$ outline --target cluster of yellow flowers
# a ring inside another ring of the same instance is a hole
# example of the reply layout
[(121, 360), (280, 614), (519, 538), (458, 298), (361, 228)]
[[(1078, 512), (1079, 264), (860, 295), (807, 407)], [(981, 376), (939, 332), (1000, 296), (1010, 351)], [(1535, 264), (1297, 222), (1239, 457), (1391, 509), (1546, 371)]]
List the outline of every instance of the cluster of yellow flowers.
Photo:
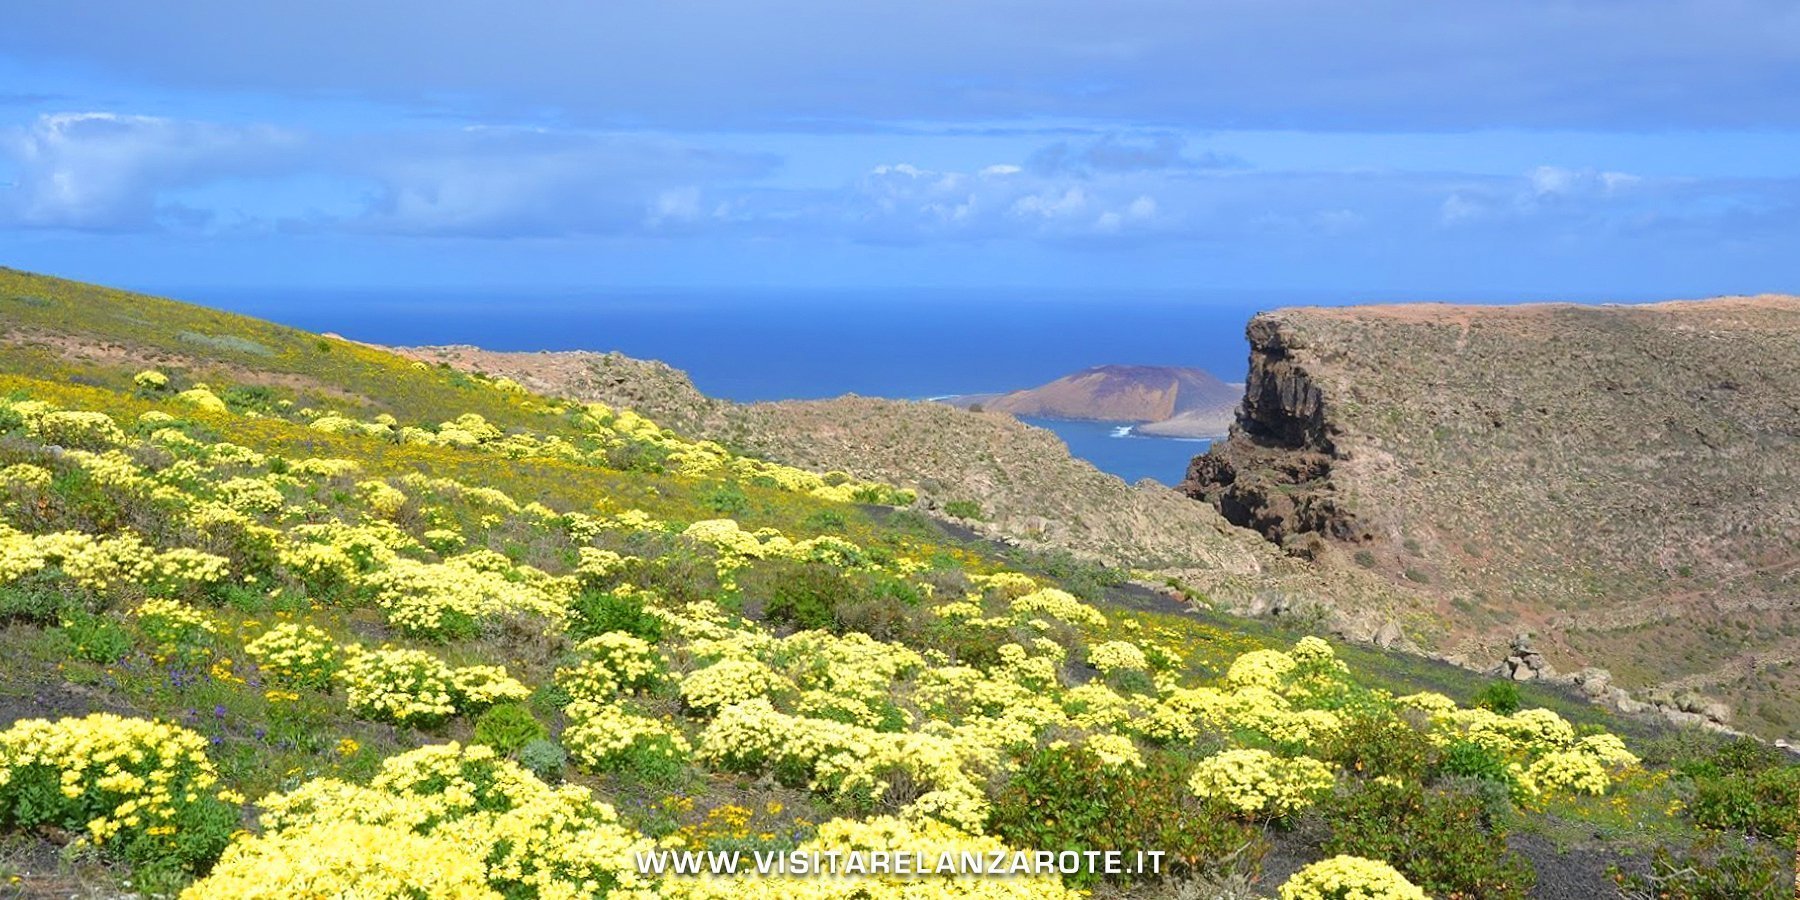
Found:
[(391, 517), (400, 511), (408, 501), (406, 494), (384, 481), (366, 480), (358, 483), (356, 487), (358, 496), (368, 508), (383, 517)]
[(682, 733), (672, 725), (627, 711), (617, 705), (586, 699), (578, 699), (564, 710), (571, 723), (561, 737), (573, 760), (585, 768), (597, 772), (617, 771), (644, 757), (656, 757), (658, 762), (683, 763), (692, 750)]
[(205, 383), (196, 383), (191, 388), (175, 395), (175, 399), (191, 405), (208, 412), (224, 413), (229, 411), (228, 406)]
[(1387, 863), (1355, 856), (1341, 855), (1305, 866), (1288, 879), (1279, 890), (1279, 900), (1427, 900), (1427, 894)]
[(139, 592), (162, 596), (178, 596), (221, 583), (229, 577), (229, 559), (192, 549), (178, 548), (159, 552), (128, 532), (99, 538), (82, 532), (56, 532), (34, 535), (16, 531), (0, 522), (0, 584), (52, 566), (75, 583), (95, 591)]
[(95, 844), (147, 841), (173, 856), (180, 841), (202, 841), (204, 834), (177, 834), (178, 825), (196, 829), (206, 817), (216, 821), (225, 804), (242, 802), (241, 797), (214, 790), (218, 776), (205, 754), (206, 740), (195, 732), (170, 724), (97, 712), (83, 718), (21, 720), (0, 734), (0, 822), (28, 827), (49, 824), (76, 831)]
[(146, 370), (138, 372), (132, 379), (135, 385), (146, 390), (159, 391), (166, 389), (169, 385), (169, 380), (165, 374), (155, 370)]
[(287, 500), (279, 486), (268, 477), (255, 477), (241, 476), (228, 479), (216, 485), (216, 492), (231, 509), (250, 515), (273, 513), (283, 508)]
[(1199, 797), (1221, 800), (1244, 814), (1281, 817), (1309, 806), (1335, 785), (1335, 776), (1328, 764), (1306, 757), (1282, 758), (1260, 749), (1239, 749), (1223, 751), (1199, 762), (1188, 784)]
[(155, 655), (160, 659), (180, 658), (190, 660), (202, 657), (209, 651), (218, 629), (202, 612), (175, 600), (152, 598), (142, 602), (134, 612), (142, 632), (154, 648)]
[(19, 463), (0, 468), (0, 483), (10, 487), (19, 487), (40, 490), (46, 489), (53, 483), (54, 475), (49, 469), (29, 463)]
[(794, 541), (772, 528), (746, 531), (732, 518), (695, 521), (682, 532), (683, 537), (716, 550), (718, 571), (723, 583), (731, 584), (733, 573), (751, 560), (766, 559), (788, 559), (826, 563), (844, 569), (864, 567), (865, 552), (854, 543), (837, 537), (823, 536)]
[(567, 600), (575, 587), (572, 578), (554, 578), (530, 566), (516, 566), (499, 554), (483, 550), (432, 563), (398, 557), (360, 580), (373, 591), (377, 603), (386, 613), (391, 624), (409, 634), (442, 636), (458, 622), (472, 624), (504, 614), (529, 615), (556, 626), (567, 620)]
[(681, 682), (680, 693), (687, 706), (700, 713), (714, 713), (733, 705), (760, 698), (791, 688), (791, 683), (764, 664), (753, 659), (726, 658), (691, 673)]
[(701, 733), (698, 757), (733, 772), (756, 773), (773, 770), (789, 778), (804, 778), (807, 788), (866, 805), (895, 798), (890, 794), (896, 784), (924, 792), (914, 798), (915, 815), (940, 818), (967, 829), (980, 830), (988, 807), (985, 795), (966, 771), (954, 740), (917, 732), (879, 732), (858, 725), (779, 712), (763, 697), (727, 706)]
[(572, 698), (604, 702), (622, 690), (638, 690), (650, 686), (661, 674), (667, 662), (662, 653), (647, 642), (631, 634), (614, 630), (584, 641), (575, 648), (585, 657), (574, 665), (558, 669), (555, 675), (556, 681)]
[[(645, 448), (665, 460), (666, 469), (682, 477), (760, 482), (784, 490), (839, 502), (867, 502), (904, 507), (916, 499), (914, 493), (881, 483), (859, 481), (840, 471), (822, 475), (771, 462), (734, 455), (721, 445), (710, 441), (692, 442), (630, 410), (615, 410), (600, 403), (586, 406), (578, 418), (584, 431), (574, 442), (564, 437), (520, 431), (507, 433), (478, 413), (465, 413), (431, 427), (402, 426), (389, 415), (363, 422), (338, 413), (306, 409), (298, 412), (313, 429), (336, 434), (362, 434), (406, 444), (447, 447), (490, 453), (511, 459), (542, 458), (595, 466), (609, 466), (609, 452), (628, 447)], [(518, 387), (516, 383), (501, 379), (493, 384)]]
[[(1085, 896), (1081, 891), (1065, 887), (1056, 875), (1005, 877), (939, 874), (838, 874), (809, 877), (734, 878), (709, 876), (665, 879), (658, 888), (662, 896), (690, 900), (823, 900), (830, 898), (862, 898), (866, 900), (921, 900), (963, 898), (986, 900), (1024, 900), (1028, 898), (1071, 900)], [(915, 853), (935, 863), (943, 853), (960, 860), (965, 852), (984, 859), (996, 854), (1010, 860), (1012, 851), (999, 840), (967, 832), (941, 822), (880, 815), (864, 821), (835, 820), (821, 824), (814, 838), (800, 845), (799, 851), (817, 854), (879, 851)]]
[(1082, 602), (1071, 594), (1056, 588), (1041, 588), (1012, 600), (1011, 608), (1015, 614), (1023, 616), (1033, 613), (1043, 613), (1066, 623), (1101, 628), (1106, 626), (1107, 620), (1097, 609)]
[(1459, 739), (1479, 745), (1509, 760), (1515, 782), (1527, 795), (1559, 790), (1600, 796), (1609, 789), (1616, 773), (1638, 764), (1639, 758), (1628, 751), (1617, 736), (1602, 732), (1577, 739), (1574, 727), (1553, 711), (1539, 708), (1523, 709), (1506, 716), (1483, 708), (1463, 709), (1428, 701), (1433, 708), (1433, 720), (1439, 727), (1430, 738), (1442, 746)]
[(1147, 671), (1149, 664), (1144, 652), (1135, 644), (1127, 641), (1107, 641), (1090, 648), (1089, 653), (1089, 664), (1105, 675), (1123, 671), (1142, 672)]
[(339, 660), (338, 649), (328, 634), (313, 626), (293, 623), (283, 623), (275, 626), (245, 646), (245, 651), (271, 680), (287, 685), (319, 689), (329, 689), (332, 675), (337, 671)]
[(633, 853), (650, 851), (655, 845), (620, 824), (614, 811), (579, 786), (551, 787), (486, 746), (432, 745), (389, 758), (366, 787), (324, 777), (260, 801), (262, 833), (232, 845), (210, 875), (185, 891), (183, 900), (307, 897), (377, 897), (486, 898), (526, 896), (562, 900), (644, 890), (649, 885), (637, 874)]
[(65, 447), (93, 450), (119, 446), (127, 442), (127, 437), (110, 416), (100, 412), (80, 411), (50, 411), (26, 420), (28, 432), (46, 443)]
[(451, 667), (429, 653), (409, 649), (385, 647), (375, 650), (352, 649), (338, 677), (345, 687), (348, 707), (353, 713), (368, 718), (405, 725), (432, 726), (461, 712), (468, 713), (496, 702), (525, 699), (531, 691), (508, 675), (501, 666)]

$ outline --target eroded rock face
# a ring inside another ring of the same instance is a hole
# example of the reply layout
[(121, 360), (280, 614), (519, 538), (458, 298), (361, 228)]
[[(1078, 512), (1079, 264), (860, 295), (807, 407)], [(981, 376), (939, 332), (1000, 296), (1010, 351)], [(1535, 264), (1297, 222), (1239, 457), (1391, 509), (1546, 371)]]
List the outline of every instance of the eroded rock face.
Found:
[(1357, 541), (1366, 535), (1339, 499), (1330, 475), (1338, 454), (1327, 412), (1326, 392), (1308, 371), (1308, 345), (1276, 313), (1253, 317), (1246, 330), (1252, 348), (1245, 397), (1229, 437), (1192, 461), (1180, 491), (1213, 504), (1231, 523), (1257, 530), (1271, 540), (1311, 556), (1312, 543), (1298, 540), (1307, 535), (1319, 535), (1342, 541)]

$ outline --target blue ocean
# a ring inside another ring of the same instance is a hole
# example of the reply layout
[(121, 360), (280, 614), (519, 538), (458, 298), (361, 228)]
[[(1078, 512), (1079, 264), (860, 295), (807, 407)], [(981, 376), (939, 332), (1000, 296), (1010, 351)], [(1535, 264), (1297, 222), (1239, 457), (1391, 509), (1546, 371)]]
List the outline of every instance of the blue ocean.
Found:
[[(464, 343), (499, 350), (586, 349), (662, 360), (688, 372), (707, 394), (743, 401), (859, 395), (910, 399), (1031, 387), (1083, 368), (1108, 363), (1191, 366), (1206, 369), (1227, 382), (1243, 381), (1247, 360), (1243, 324), (1255, 311), (1286, 305), (1343, 302), (1347, 297), (1296, 294), (1048, 293), (1041, 291), (617, 291), (443, 292), (247, 290), (169, 290), (174, 296), (357, 340), (403, 345)], [(1074, 453), (1131, 482), (1148, 477), (1174, 484), (1206, 442), (1134, 436), (1111, 424), (1035, 420), (1060, 435)]]

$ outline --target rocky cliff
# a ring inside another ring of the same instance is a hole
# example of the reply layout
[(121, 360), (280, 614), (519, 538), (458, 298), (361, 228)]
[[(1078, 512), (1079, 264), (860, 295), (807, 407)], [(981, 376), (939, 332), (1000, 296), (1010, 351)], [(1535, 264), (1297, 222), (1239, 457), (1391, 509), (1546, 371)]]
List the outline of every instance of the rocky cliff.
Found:
[(1509, 307), (1423, 305), (1283, 310), (1258, 316), (1249, 324), (1250, 369), (1243, 406), (1229, 437), (1195, 460), (1181, 489), (1294, 553), (1340, 567), (1365, 569), (1435, 596), (1440, 647), (1476, 662), (1505, 658), (1518, 632), (1535, 634), (1534, 652), (1550, 670), (1606, 665), (1619, 683), (1652, 697), (1706, 693), (1730, 698), (1739, 726), (1778, 737), (1800, 729), (1800, 298), (1757, 297), (1633, 306), (1540, 305)]

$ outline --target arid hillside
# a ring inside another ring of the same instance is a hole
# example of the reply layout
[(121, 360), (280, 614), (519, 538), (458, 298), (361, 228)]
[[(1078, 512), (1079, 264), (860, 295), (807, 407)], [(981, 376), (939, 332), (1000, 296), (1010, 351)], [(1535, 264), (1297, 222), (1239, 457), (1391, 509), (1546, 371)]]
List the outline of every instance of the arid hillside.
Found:
[(1728, 699), (1734, 725), (1773, 737), (1800, 732), (1800, 298), (1765, 296), (1636, 306), (1539, 305), (1507, 307), (1425, 305), (1285, 310), (1259, 315), (1248, 325), (1252, 363), (1244, 404), (1231, 436), (1195, 461), (1183, 489), (1294, 551), (1358, 566), (1438, 594), (1443, 647), (1493, 659), (1516, 632), (1532, 632), (1536, 648), (1558, 669), (1605, 665), (1619, 683), (1649, 697), (1699, 694)]

